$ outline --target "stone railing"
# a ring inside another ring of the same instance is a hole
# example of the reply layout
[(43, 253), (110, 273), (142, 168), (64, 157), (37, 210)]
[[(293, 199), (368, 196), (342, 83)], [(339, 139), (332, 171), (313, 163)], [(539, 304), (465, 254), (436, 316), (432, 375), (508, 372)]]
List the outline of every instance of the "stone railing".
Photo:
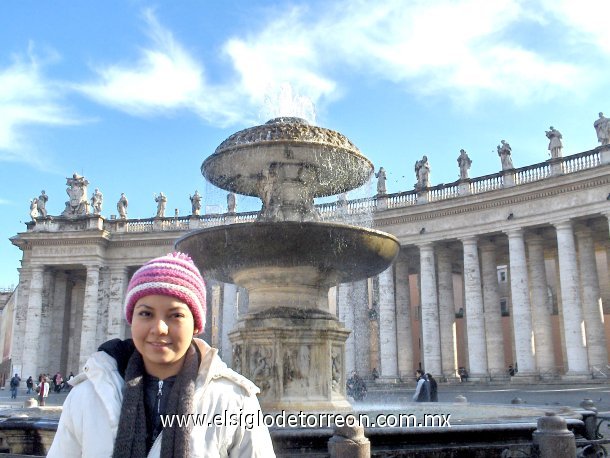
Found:
[[(491, 174), (466, 180), (432, 186), (423, 192), (413, 190), (397, 193), (345, 201), (336, 201), (315, 205), (323, 221), (338, 220), (348, 221), (353, 217), (359, 219), (368, 217), (378, 210), (402, 208), (422, 203), (438, 202), (468, 195), (474, 195), (514, 186), (522, 185), (546, 179), (552, 176), (574, 173), (609, 163), (608, 157), (602, 158), (603, 154), (610, 155), (610, 147), (601, 147), (592, 150), (519, 168)], [(215, 214), (207, 215), (141, 219), (106, 219), (92, 215), (74, 220), (60, 217), (39, 218), (34, 222), (27, 223), (28, 230), (39, 231), (51, 231), (93, 229), (103, 229), (109, 232), (135, 233), (161, 231), (184, 231), (237, 223), (248, 223), (256, 221), (259, 212), (251, 212)]]

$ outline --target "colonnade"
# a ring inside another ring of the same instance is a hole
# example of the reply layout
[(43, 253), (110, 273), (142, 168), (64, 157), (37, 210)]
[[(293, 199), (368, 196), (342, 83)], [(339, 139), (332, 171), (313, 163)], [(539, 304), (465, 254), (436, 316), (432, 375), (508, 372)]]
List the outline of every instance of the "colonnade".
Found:
[[(471, 379), (485, 380), (496, 377), (506, 377), (508, 364), (516, 364), (519, 377), (560, 376), (565, 378), (590, 376), (597, 369), (606, 369), (608, 354), (594, 238), (587, 221), (562, 220), (535, 227), (515, 227), (500, 233), (465, 236), (457, 239), (403, 246), (403, 253), (391, 268), (379, 275), (379, 295), (370, 302), (362, 299), (368, 295), (360, 291), (355, 298), (354, 292), (362, 288), (361, 284), (340, 284), (338, 292), (339, 317), (353, 332), (347, 343), (346, 368), (368, 376), (374, 366), (387, 379), (411, 377), (414, 369), (420, 367), (431, 373), (447, 378), (455, 377), (458, 367), (458, 346), (463, 348), (462, 364), (467, 368)], [(363, 311), (379, 309), (379, 335), (371, 337), (379, 342), (379, 359), (370, 363), (366, 350), (368, 343), (362, 329)], [(507, 265), (508, 294), (510, 305), (510, 339), (504, 339), (498, 272), (500, 262)], [(558, 332), (553, 332), (553, 303), (549, 293), (549, 285), (555, 287), (560, 320)], [(456, 321), (461, 317), (455, 303), (463, 304), (463, 336), (456, 333)], [(605, 249), (608, 268), (604, 268), (604, 276), (610, 271), (610, 252), (608, 240), (599, 242), (597, 246)], [(554, 258), (556, 278), (550, 278), (545, 264)], [(418, 295), (419, 309), (411, 307), (411, 294)], [(506, 358), (505, 344), (512, 347), (512, 358)], [(456, 278), (462, 282), (460, 289), (455, 287)], [(455, 264), (462, 268), (456, 277)], [(462, 297), (455, 297), (456, 291), (462, 290)], [(412, 351), (419, 344), (420, 352)], [(419, 352), (419, 361), (412, 357)], [(414, 309), (420, 316), (412, 317)]]

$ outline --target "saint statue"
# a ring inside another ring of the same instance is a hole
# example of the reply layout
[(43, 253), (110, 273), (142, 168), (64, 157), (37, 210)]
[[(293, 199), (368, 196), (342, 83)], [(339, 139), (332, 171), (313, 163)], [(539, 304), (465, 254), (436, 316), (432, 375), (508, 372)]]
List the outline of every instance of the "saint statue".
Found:
[(430, 165), (428, 159), (426, 155), (424, 155), (421, 160), (416, 161), (415, 166), (415, 172), (417, 180), (416, 189), (427, 189), (430, 185)]
[(386, 183), (386, 173), (383, 167), (380, 167), (379, 172), (375, 173), (375, 177), (378, 178), (377, 185), (377, 195), (383, 195), (387, 194)]
[(38, 200), (37, 198), (33, 198), (30, 202), (30, 214), (32, 221), (34, 221), (39, 217), (38, 206)]
[(197, 189), (194, 194), (195, 195), (189, 196), (192, 206), (192, 215), (196, 216), (200, 214), (201, 206), (201, 196), (198, 192)]
[(602, 112), (600, 112), (599, 117), (594, 123), (594, 127), (596, 131), (597, 137), (602, 146), (610, 144), (610, 120), (604, 116)]
[(160, 196), (155, 196), (155, 201), (157, 204), (157, 210), (156, 217), (164, 217), (167, 200), (166, 196), (161, 191), (159, 195)]
[(503, 171), (514, 169), (511, 154), (512, 149), (507, 141), (501, 139), (501, 144), (497, 146), (498, 156), (501, 158), (502, 170)]
[(549, 140), (548, 148), (550, 152), (552, 159), (556, 159), (562, 157), (562, 134), (552, 126), (550, 126), (550, 130), (546, 131), (546, 135)]
[(122, 219), (127, 219), (127, 213), (128, 201), (124, 193), (121, 193), (120, 199), (117, 203), (117, 210), (119, 214), (119, 218)]
[(37, 207), (39, 215), (39, 217), (46, 218), (47, 216), (46, 204), (48, 200), (48, 196), (46, 195), (45, 190), (42, 190), (40, 195), (37, 200)]
[(460, 149), (460, 156), (456, 159), (459, 166), (460, 172), (460, 180), (465, 180), (469, 178), (469, 170), (472, 164), (472, 161), (464, 149)]
[(93, 212), (96, 215), (100, 215), (102, 207), (103, 201), (103, 196), (101, 192), (100, 192), (98, 188), (95, 188), (94, 192), (91, 198), (91, 204)]

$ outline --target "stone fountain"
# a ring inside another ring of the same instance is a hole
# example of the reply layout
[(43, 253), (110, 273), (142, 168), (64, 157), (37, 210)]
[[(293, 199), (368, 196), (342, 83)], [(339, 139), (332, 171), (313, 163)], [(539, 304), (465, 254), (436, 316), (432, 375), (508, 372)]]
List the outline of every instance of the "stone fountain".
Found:
[(245, 287), (249, 294), (249, 311), (230, 334), (233, 345), (233, 368), (255, 382), (261, 389), (260, 402), (265, 410), (311, 411), (350, 410), (351, 406), (345, 395), (345, 341), (350, 333), (329, 310), (328, 290), (341, 282), (352, 282), (376, 275), (387, 268), (398, 254), (399, 244), (396, 238), (380, 231), (344, 224), (320, 221), (320, 216), (314, 205), (314, 198), (344, 193), (366, 183), (374, 171), (373, 165), (344, 135), (331, 130), (311, 125), (301, 118), (284, 117), (235, 133), (220, 144), (214, 153), (203, 162), (201, 170), (207, 180), (224, 190), (261, 198), (263, 205), (256, 222), (232, 224), (193, 231), (175, 242), (177, 249), (189, 253), (206, 277)]

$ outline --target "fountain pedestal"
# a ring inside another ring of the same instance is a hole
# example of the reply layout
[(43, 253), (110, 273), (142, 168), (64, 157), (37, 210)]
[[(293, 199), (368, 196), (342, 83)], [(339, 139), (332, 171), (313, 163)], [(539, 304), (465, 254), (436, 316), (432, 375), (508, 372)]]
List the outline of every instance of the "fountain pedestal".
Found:
[(315, 310), (301, 310), (293, 308), (272, 308), (259, 313), (249, 314), (238, 322), (236, 329), (229, 334), (233, 345), (233, 368), (254, 382), (261, 390), (259, 400), (264, 411), (271, 412), (283, 410), (292, 411), (322, 412), (351, 410), (351, 406), (345, 396), (345, 368), (343, 362), (346, 340), (350, 333), (333, 315)]

